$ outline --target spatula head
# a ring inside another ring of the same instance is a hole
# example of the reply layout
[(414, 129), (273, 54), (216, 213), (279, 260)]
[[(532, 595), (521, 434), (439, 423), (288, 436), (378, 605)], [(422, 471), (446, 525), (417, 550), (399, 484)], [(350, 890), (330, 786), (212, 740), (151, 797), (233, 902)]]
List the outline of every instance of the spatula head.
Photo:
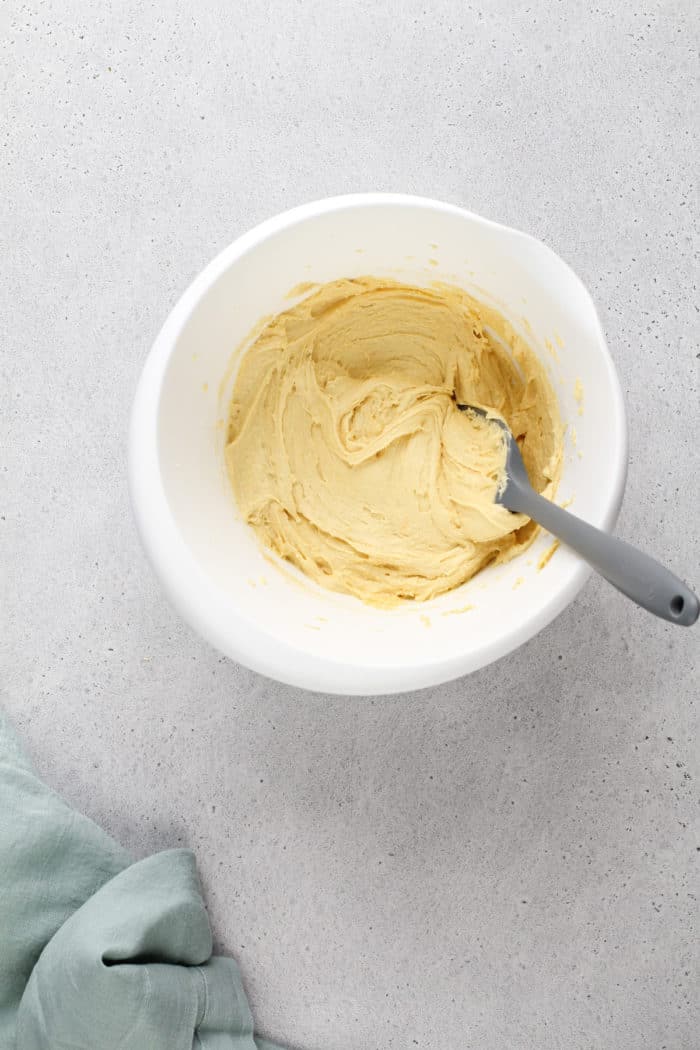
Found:
[(532, 487), (517, 443), (508, 425), (500, 416), (492, 414), (484, 408), (474, 405), (457, 403), (457, 408), (461, 411), (478, 415), (489, 420), (501, 428), (506, 444), (505, 475), (503, 484), (499, 488), (495, 500), (510, 510), (514, 510), (516, 491)]

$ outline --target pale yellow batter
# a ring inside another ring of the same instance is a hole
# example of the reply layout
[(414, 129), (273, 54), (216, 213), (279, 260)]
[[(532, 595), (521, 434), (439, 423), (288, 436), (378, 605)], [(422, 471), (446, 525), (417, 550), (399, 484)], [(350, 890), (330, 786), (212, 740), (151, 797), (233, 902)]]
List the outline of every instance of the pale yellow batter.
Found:
[(555, 395), (536, 354), (499, 313), (446, 284), (422, 289), (370, 276), (327, 283), (294, 307), (270, 320), (245, 353), (235, 384), (225, 458), (240, 511), (265, 545), (325, 586), (380, 606), (393, 606), (403, 599), (426, 600), (456, 587), (491, 562), (508, 560), (530, 544), (538, 526), (493, 502), (504, 470), (505, 449), (501, 430), (494, 422), (458, 411), (455, 402), (474, 404), (503, 415), (517, 438), (532, 482), (539, 492), (551, 496), (559, 474), (563, 434)]

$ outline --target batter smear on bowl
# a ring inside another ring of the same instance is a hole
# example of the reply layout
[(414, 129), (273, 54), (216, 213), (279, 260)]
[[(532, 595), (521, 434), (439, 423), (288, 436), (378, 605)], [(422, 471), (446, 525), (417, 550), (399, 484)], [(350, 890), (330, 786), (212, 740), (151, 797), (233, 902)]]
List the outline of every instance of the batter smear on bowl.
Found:
[(530, 545), (539, 526), (493, 502), (506, 462), (502, 430), (485, 418), (457, 410), (456, 403), (477, 405), (504, 417), (518, 441), (532, 483), (542, 494), (552, 497), (561, 467), (563, 432), (555, 393), (535, 352), (498, 311), (450, 285), (412, 286), (382, 278), (364, 277), (325, 283), (297, 305), (271, 319), (246, 350), (236, 379), (229, 420), (226, 461), (237, 503), (262, 543), (322, 585), (386, 608), (407, 600), (427, 600), (461, 585), (489, 563), (507, 561)]

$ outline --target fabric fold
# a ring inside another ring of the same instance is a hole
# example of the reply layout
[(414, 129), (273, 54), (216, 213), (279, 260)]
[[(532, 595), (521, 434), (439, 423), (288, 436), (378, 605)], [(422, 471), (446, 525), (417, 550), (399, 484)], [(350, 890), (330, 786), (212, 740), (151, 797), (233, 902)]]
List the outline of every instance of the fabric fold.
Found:
[(192, 852), (184, 849), (169, 850), (136, 862), (92, 821), (71, 809), (37, 777), (4, 717), (0, 714), (0, 1046), (20, 1050), (282, 1050), (274, 1044), (254, 1037), (252, 1018), (235, 960), (212, 956), (212, 937)]

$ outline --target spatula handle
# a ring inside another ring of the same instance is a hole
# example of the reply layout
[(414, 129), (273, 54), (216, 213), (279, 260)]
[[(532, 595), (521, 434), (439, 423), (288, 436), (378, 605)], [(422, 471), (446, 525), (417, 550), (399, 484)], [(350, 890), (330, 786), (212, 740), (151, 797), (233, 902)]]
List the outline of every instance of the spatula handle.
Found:
[(632, 600), (655, 615), (675, 624), (689, 626), (697, 621), (700, 611), (700, 603), (697, 596), (686, 584), (655, 560), (627, 543), (592, 526), (532, 491), (511, 484), (508, 491), (508, 508), (526, 514), (579, 554), (615, 587)]

